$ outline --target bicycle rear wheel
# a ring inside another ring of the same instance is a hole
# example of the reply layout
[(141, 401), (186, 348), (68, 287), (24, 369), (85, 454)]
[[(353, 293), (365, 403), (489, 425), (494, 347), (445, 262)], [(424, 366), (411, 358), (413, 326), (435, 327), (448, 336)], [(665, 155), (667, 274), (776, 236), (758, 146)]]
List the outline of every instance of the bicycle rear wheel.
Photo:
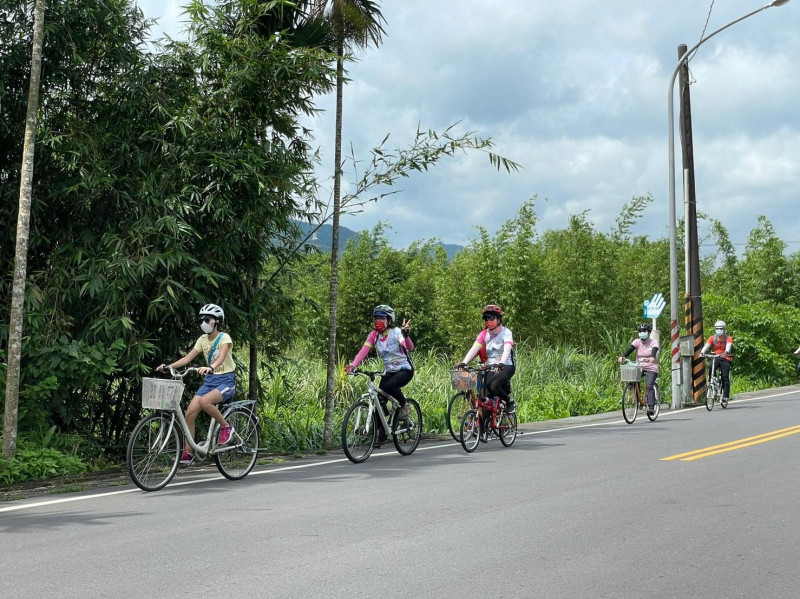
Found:
[(723, 386), (722, 382), (721, 377), (717, 380), (717, 399), (722, 407), (723, 408), (727, 408), (728, 404), (728, 400), (723, 397)]
[(259, 431), (258, 420), (249, 409), (236, 408), (224, 417), (234, 429), (234, 439), (230, 444), (231, 448), (223, 447), (221, 451), (214, 456), (217, 467), (224, 476), (231, 480), (238, 480), (244, 478), (254, 467), (258, 457), (259, 437)]
[(630, 382), (623, 387), (622, 402), (622, 410), (625, 421), (629, 424), (631, 424), (635, 421), (638, 411), (638, 402), (635, 384), (636, 383)]
[(455, 394), (449, 401), (447, 411), (447, 420), (448, 428), (452, 436), (455, 440), (460, 442), (460, 427), (463, 416), (467, 411), (473, 407), (471, 399), (466, 392), (461, 391)]
[(515, 441), (517, 434), (517, 421), (516, 414), (508, 414), (504, 412), (501, 417), (498, 427), (498, 435), (502, 444), (506, 447), (510, 447)]
[(369, 405), (364, 401), (360, 401), (353, 404), (348, 410), (342, 424), (341, 441), (343, 450), (348, 459), (355, 463), (360, 463), (368, 459), (373, 450), (377, 429), (374, 422), (369, 418)]
[(412, 399), (407, 399), (406, 403), (412, 407), (409, 415), (406, 420), (394, 423), (393, 442), (398, 452), (404, 456), (412, 454), (418, 446), (421, 438), (422, 430), (422, 418), (421, 409), (417, 401)]
[(177, 472), (182, 448), (182, 437), (172, 414), (164, 412), (152, 415), (145, 418), (136, 425), (129, 441), (126, 453), (127, 470), (133, 482), (144, 491), (155, 491), (164, 488)]
[(657, 381), (654, 385), (655, 402), (653, 408), (653, 414), (647, 414), (649, 420), (654, 421), (657, 419), (660, 412), (660, 392)]

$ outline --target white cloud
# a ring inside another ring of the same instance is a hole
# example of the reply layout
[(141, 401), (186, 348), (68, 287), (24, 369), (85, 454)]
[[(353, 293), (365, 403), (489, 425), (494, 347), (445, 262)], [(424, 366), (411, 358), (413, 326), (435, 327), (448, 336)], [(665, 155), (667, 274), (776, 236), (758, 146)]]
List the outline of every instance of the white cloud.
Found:
[[(342, 222), (355, 229), (368, 229), (378, 220), (392, 220), (394, 242), (401, 246), (429, 236), (464, 244), (478, 224), (494, 230), (532, 196), (538, 195), (539, 230), (565, 226), (569, 214), (590, 210), (589, 217), (599, 230), (609, 230), (622, 205), (635, 195), (653, 194), (654, 198), (636, 232), (664, 237), (667, 229), (667, 84), (678, 59), (677, 44), (694, 45), (702, 34), (711, 1), (642, 2), (638, 0), (535, 2), (528, 0), (384, 0), (379, 3), (387, 22), (383, 46), (358, 53), (358, 62), (349, 66), (351, 82), (344, 90), (344, 151), (352, 144), (359, 159), (368, 159), (370, 149), (391, 132), (391, 142), (406, 144), (418, 126), (440, 130), (460, 119), (463, 129), (494, 138), (497, 152), (521, 163), (525, 169), (515, 174), (496, 173), (484, 155), (456, 156), (427, 173), (399, 182), (400, 193)], [(766, 214), (786, 241), (800, 241), (800, 217), (795, 216), (800, 184), (800, 60), (800, 4), (765, 10), (710, 39), (692, 59), (692, 111), (699, 208), (724, 222), (735, 243), (744, 243), (759, 214)], [(327, 113), (310, 122), (324, 155), (320, 175), (328, 178), (333, 170), (333, 97), (319, 99)], [(714, 2), (706, 34), (758, 8), (759, 0)], [(147, 16), (160, 16), (165, 31), (179, 31), (175, 15), (182, 0), (138, 0)]]

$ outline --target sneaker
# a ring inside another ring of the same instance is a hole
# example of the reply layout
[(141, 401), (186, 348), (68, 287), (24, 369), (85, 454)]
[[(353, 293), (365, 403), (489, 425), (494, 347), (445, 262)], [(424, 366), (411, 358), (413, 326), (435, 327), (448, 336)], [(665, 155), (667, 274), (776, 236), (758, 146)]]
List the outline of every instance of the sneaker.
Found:
[(516, 409), (516, 405), (514, 400), (512, 399), (511, 399), (507, 402), (506, 407), (506, 412), (507, 414), (511, 414), (515, 413)]
[(218, 442), (219, 445), (223, 445), (227, 444), (231, 440), (234, 430), (232, 426), (228, 425), (221, 428), (219, 435)]
[(187, 466), (192, 463), (193, 459), (194, 459), (193, 455), (186, 450), (184, 450), (181, 456), (179, 463), (182, 466)]
[(654, 416), (654, 406), (648, 406), (647, 409), (647, 414), (652, 416), (653, 414)]
[(407, 419), (410, 414), (411, 410), (411, 406), (408, 402), (399, 409), (398, 416), (398, 420), (402, 421), (403, 420)]

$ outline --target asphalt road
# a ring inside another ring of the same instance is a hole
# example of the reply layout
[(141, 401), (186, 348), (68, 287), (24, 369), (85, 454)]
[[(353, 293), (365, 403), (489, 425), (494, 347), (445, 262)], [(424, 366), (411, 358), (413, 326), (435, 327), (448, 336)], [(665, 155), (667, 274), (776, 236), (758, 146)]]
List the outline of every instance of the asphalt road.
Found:
[[(452, 442), (424, 444), (410, 457), (401, 457), (389, 445), (359, 466), (337, 456), (258, 469), (242, 482), (230, 482), (210, 472), (183, 471), (163, 492), (145, 493), (128, 486), (0, 504), (0, 597), (26, 598), (107, 597), (356, 598), (366, 597), (619, 598), (800, 597), (797, 540), (800, 536), (798, 458), (800, 434), (800, 387), (787, 387), (736, 399), (728, 409), (664, 411), (654, 424), (641, 414), (632, 426), (616, 416), (526, 426), (513, 447), (506, 450), (495, 440), (468, 454)], [(691, 461), (665, 458), (713, 446)]]

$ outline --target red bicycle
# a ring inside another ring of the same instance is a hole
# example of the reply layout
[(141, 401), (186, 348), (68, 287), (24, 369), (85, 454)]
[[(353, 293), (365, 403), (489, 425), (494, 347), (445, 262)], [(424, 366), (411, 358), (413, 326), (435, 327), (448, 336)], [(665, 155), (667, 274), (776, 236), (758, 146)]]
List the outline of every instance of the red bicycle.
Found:
[[(465, 451), (471, 453), (476, 449), (480, 441), (486, 442), (492, 437), (497, 437), (505, 447), (510, 447), (515, 441), (517, 434), (517, 419), (515, 413), (508, 414), (505, 409), (505, 402), (498, 397), (488, 398), (478, 396), (475, 400), (475, 409), (467, 410), (462, 419), (460, 429), (460, 441)], [(479, 377), (485, 377), (487, 371), (484, 369), (479, 373)]]

